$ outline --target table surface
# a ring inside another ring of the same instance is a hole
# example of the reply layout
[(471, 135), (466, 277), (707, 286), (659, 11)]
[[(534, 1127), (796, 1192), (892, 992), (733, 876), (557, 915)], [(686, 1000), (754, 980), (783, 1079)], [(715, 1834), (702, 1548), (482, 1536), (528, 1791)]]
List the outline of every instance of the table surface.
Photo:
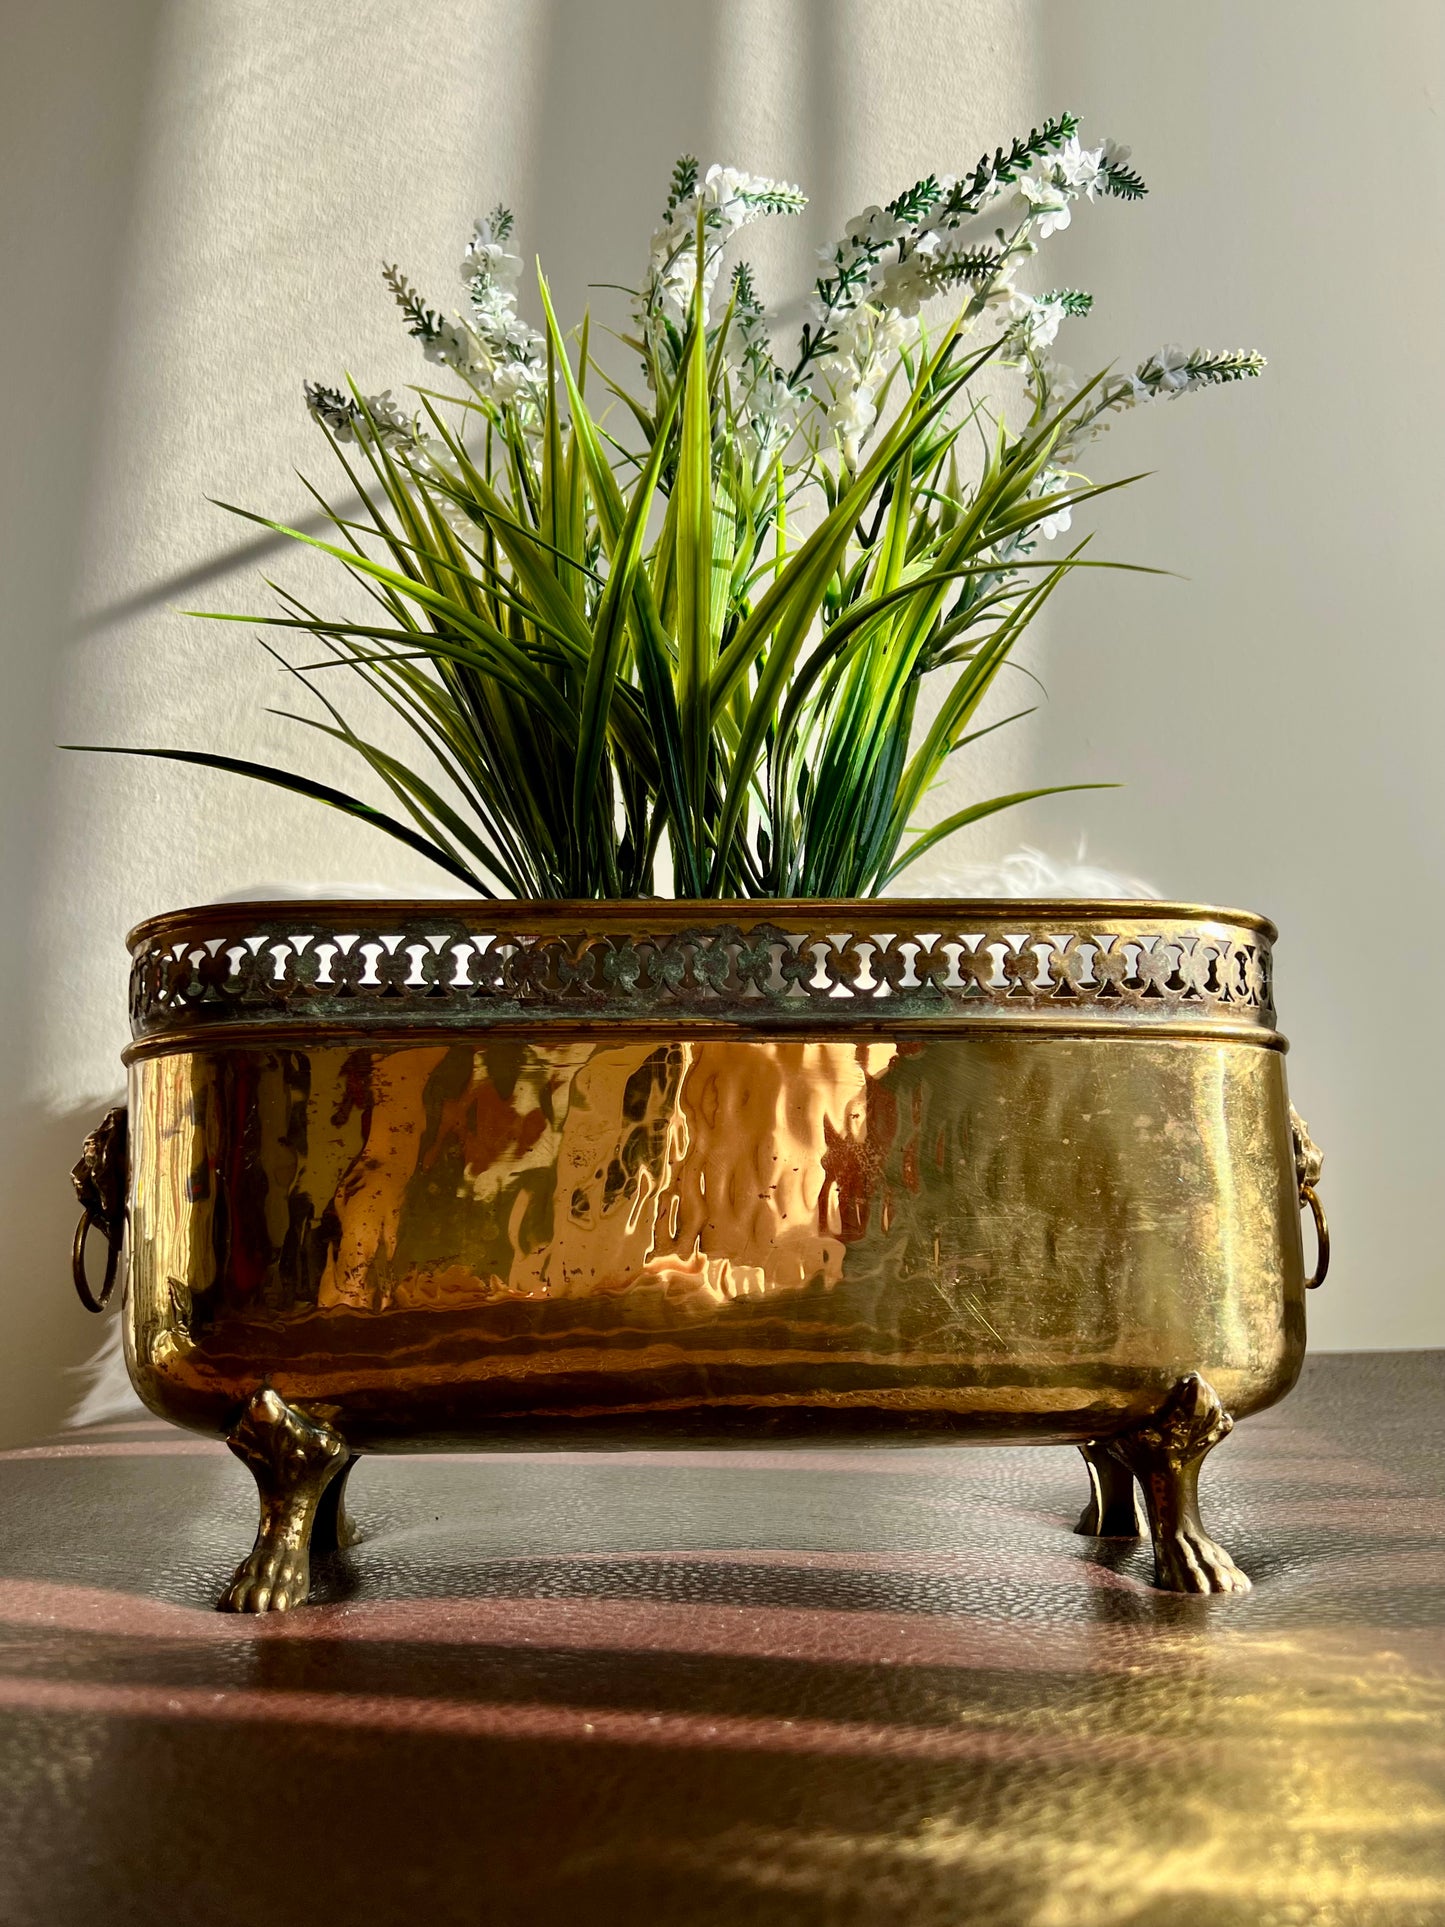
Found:
[(0, 1456), (0, 1922), (5, 1927), (190, 1923), (610, 1922), (1099, 1927), (1322, 1927), (1445, 1922), (1445, 1352), (1317, 1357), (1287, 1403), (1239, 1427), (1205, 1469), (1205, 1517), (1256, 1582), (1251, 1596), (1200, 1600), (1153, 1592), (1146, 1548), (1074, 1536), (1085, 1476), (1073, 1451), (1033, 1449), (415, 1457), (364, 1460), (351, 1484), (364, 1542), (320, 1565), (314, 1607), (261, 1621), (216, 1614), (211, 1603), (255, 1528), (252, 1484), (223, 1448), (149, 1420), (117, 1422)]

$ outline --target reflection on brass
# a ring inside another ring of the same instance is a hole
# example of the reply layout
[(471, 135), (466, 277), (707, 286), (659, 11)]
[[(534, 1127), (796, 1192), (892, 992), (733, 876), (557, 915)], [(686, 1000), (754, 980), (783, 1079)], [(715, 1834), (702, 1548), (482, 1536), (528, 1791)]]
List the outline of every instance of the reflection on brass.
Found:
[(1107, 1449), (1137, 1478), (1142, 1489), (1154, 1550), (1156, 1583), (1163, 1590), (1202, 1593), (1250, 1591), (1251, 1583), (1226, 1552), (1205, 1532), (1199, 1514), (1197, 1489), (1200, 1466), (1210, 1450), (1232, 1431), (1234, 1420), (1223, 1408), (1215, 1389), (1195, 1372), (1181, 1378), (1154, 1419), (1111, 1438)]
[(128, 1363), (153, 1410), (221, 1436), (259, 1390), (324, 1420), (343, 1453), (478, 1443), (499, 1447), (980, 1438), (1089, 1445), (1100, 1530), (1118, 1525), (1126, 1501), (1103, 1447), (1152, 1423), (1186, 1370), (1200, 1373), (1241, 1417), (1284, 1395), (1304, 1357), (1304, 1262), (1284, 1054), (1270, 999), (1272, 927), (1257, 917), (1164, 904), (242, 904), (178, 913), (134, 933)]
[(1079, 1446), (1090, 1480), (1090, 1496), (1075, 1528), (1077, 1533), (1087, 1536), (1137, 1538), (1142, 1533), (1134, 1476), (1124, 1463), (1112, 1455), (1107, 1444), (1092, 1441)]
[(1330, 1237), (1327, 1219), (1316, 1189), (1322, 1172), (1323, 1154), (1311, 1138), (1307, 1125), (1291, 1105), (1290, 1117), (1301, 1203), (1311, 1210), (1317, 1241), (1317, 1259), (1314, 1273), (1305, 1280), (1306, 1288), (1315, 1289), (1324, 1282), (1330, 1263)]
[[(127, 1163), (127, 1114), (125, 1106), (113, 1107), (85, 1140), (81, 1156), (70, 1175), (83, 1212), (72, 1247), (72, 1277), (81, 1302), (90, 1312), (103, 1312), (116, 1280), (125, 1227)], [(106, 1262), (103, 1282), (98, 1295), (91, 1292), (85, 1269), (86, 1239), (92, 1226), (101, 1231), (106, 1240)]]
[(310, 1551), (313, 1529), (328, 1486), (339, 1479), (348, 1457), (344, 1444), (330, 1427), (306, 1417), (268, 1388), (254, 1395), (226, 1443), (254, 1475), (260, 1498), (260, 1523), (254, 1548), (238, 1568), (222, 1600), (221, 1609), (247, 1613), (282, 1612), (306, 1601), (310, 1586)]

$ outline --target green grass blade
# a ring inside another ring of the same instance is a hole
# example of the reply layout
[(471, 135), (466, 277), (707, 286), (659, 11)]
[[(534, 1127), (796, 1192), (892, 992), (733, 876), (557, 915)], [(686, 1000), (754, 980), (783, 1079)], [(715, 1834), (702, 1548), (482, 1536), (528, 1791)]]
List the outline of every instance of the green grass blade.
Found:
[(629, 612), (633, 606), (635, 581), (641, 561), (648, 514), (653, 500), (665, 453), (665, 435), (660, 435), (636, 484), (612, 557), (612, 568), (598, 612), (580, 712), (573, 797), (576, 820), (580, 826), (590, 817), (599, 778)]
[(324, 804), (392, 836), (483, 896), (495, 895), (472, 871), (420, 834), (359, 799), (298, 774), (261, 763), (207, 752), (119, 746), (64, 744), (61, 748), (81, 752), (145, 757), (195, 765), (251, 778)]
[(678, 594), (678, 656), (677, 701), (683, 741), (683, 763), (689, 803), (695, 822), (703, 816), (712, 726), (711, 710), (713, 533), (712, 444), (706, 336), (702, 308), (702, 281), (699, 273), (685, 358), (682, 430), (674, 492), (678, 502), (675, 539)]
[(1117, 783), (1081, 783), (1035, 788), (996, 797), (961, 810), (921, 833), (887, 871), (882, 879), (883, 887), (894, 880), (903, 870), (948, 836), (965, 827), (990, 815), (1044, 796), (1090, 790), (1117, 788)]

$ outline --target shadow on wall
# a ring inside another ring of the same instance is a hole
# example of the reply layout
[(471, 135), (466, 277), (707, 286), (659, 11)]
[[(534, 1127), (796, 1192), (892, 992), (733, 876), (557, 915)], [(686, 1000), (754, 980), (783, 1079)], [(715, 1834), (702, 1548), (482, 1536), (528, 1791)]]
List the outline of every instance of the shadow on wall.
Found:
[[(547, 263), (563, 316), (579, 315), (590, 300), (611, 325), (621, 326), (627, 297), (613, 289), (604, 292), (613, 307), (603, 314), (593, 277), (617, 272), (618, 261), (632, 259), (645, 234), (638, 231), (639, 210), (659, 210), (667, 175), (678, 153), (697, 149), (705, 165), (714, 158), (750, 167), (770, 160), (736, 150), (717, 91), (719, 21), (709, 12), (680, 13), (673, 0), (628, 0), (623, 29), (614, 10), (579, 10), (571, 0), (551, 0), (547, 14), (540, 128), (583, 125), (595, 112), (595, 99), (629, 91), (650, 103), (648, 112), (608, 122), (609, 143), (631, 126), (634, 135), (610, 153), (607, 195), (579, 193), (570, 143), (538, 140), (530, 180), (532, 236)], [(837, 143), (831, 136), (839, 117), (837, 0), (802, 0), (806, 56), (790, 135), (809, 155), (810, 220), (820, 242), (842, 221)], [(288, 538), (266, 533), (218, 549), (203, 561), (77, 618), (67, 638), (78, 641), (150, 611), (167, 609), (247, 566), (259, 569), (293, 547)], [(800, 326), (807, 306), (802, 286), (777, 304), (783, 324)], [(329, 518), (317, 511), (297, 510), (290, 522), (305, 535), (327, 534)], [(333, 505), (345, 517), (361, 506), (358, 496), (341, 492)]]
[(67, 1174), (105, 1101), (59, 1116), (27, 1095), (41, 1082), (31, 1056), (39, 998), (64, 970), (63, 961), (33, 955), (45, 821), (41, 807), (60, 684), (75, 666), (66, 649), (71, 586), (81, 579), (87, 500), (106, 428), (109, 367), (145, 150), (147, 114), (167, 11), (162, 0), (51, 0), (51, 5), (6, 8), (0, 82), (0, 150), (7, 296), (0, 340), (26, 378), (10, 386), (0, 493), (0, 578), (6, 585), (0, 652), (6, 699), (0, 710), (0, 820), (8, 832), (0, 862), (0, 980), (6, 985), (6, 1019), (0, 1043), (0, 1444), (55, 1427), (80, 1389), (60, 1368), (81, 1362), (97, 1345), (101, 1322), (83, 1315), (69, 1283), (69, 1243), (77, 1215)]
[[(80, 641), (91, 635), (99, 635), (141, 614), (172, 609), (184, 598), (193, 597), (197, 591), (226, 579), (245, 567), (254, 567), (259, 571), (276, 556), (290, 552), (295, 546), (290, 537), (269, 533), (220, 550), (202, 562), (156, 581), (142, 590), (80, 615), (69, 632), (69, 640)], [(307, 536), (335, 536), (330, 516), (319, 510), (294, 515), (290, 525)], [(343, 491), (330, 500), (336, 513), (343, 518), (354, 517), (362, 505), (359, 495)]]

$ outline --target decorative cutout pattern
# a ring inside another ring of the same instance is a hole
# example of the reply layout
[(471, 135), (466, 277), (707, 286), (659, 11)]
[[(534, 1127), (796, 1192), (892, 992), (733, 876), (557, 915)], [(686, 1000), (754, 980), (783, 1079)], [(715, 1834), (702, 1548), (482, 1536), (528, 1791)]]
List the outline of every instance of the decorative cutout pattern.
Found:
[(702, 915), (697, 905), (641, 903), (575, 906), (272, 903), (217, 906), (155, 919), (132, 934), (131, 1019), (136, 1039), (228, 1022), (467, 1026), (577, 1021), (601, 1015), (659, 1026), (683, 1020), (767, 1028), (841, 1023), (893, 1026), (914, 1019), (1054, 1018), (1072, 1022), (1164, 1020), (1272, 1027), (1270, 927), (1260, 919), (1156, 904), (923, 904), (884, 901), (766, 905), (772, 917)]

